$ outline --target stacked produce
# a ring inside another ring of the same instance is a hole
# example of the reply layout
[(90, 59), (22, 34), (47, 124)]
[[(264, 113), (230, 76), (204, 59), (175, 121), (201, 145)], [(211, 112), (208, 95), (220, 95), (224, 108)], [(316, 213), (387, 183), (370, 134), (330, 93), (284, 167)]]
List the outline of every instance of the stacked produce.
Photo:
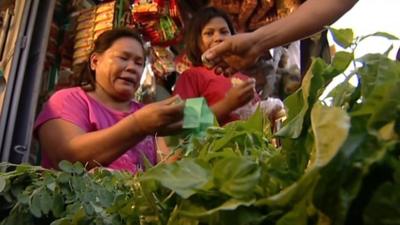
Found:
[[(63, 161), (59, 166), (62, 171), (54, 171), (27, 165), (18, 165), (14, 171), (1, 173), (0, 182), (2, 224), (187, 224), (191, 225), (204, 224), (339, 224), (400, 224), (400, 142), (400, 63), (389, 59), (386, 54), (368, 54), (356, 60), (362, 64), (351, 73), (345, 73), (346, 80), (332, 90), (325, 99), (319, 99), (329, 82), (355, 63), (354, 52), (359, 42), (368, 37), (359, 37), (354, 42), (352, 30), (333, 30), (336, 42), (352, 52), (338, 52), (330, 65), (319, 59), (315, 59), (302, 84), (301, 88), (285, 100), (289, 117), (276, 135), (281, 138), (282, 144), (278, 149), (269, 143), (272, 136), (268, 124), (258, 110), (248, 121), (238, 121), (222, 127), (210, 127), (204, 137), (189, 136), (177, 147), (183, 152), (184, 158), (172, 164), (159, 164), (135, 176), (121, 172), (112, 172), (102, 169), (88, 173), (80, 163), (73, 164)], [(397, 39), (390, 34), (379, 32), (371, 35)], [(354, 86), (348, 82), (352, 78), (359, 80)]]

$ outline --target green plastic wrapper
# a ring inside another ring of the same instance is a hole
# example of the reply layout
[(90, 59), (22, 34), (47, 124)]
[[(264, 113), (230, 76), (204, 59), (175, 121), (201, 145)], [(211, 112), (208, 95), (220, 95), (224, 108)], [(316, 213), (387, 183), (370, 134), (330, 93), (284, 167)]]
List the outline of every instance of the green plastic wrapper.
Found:
[(195, 98), (187, 99), (185, 104), (184, 113), (183, 128), (186, 130), (190, 130), (191, 134), (200, 135), (204, 134), (207, 128), (214, 125), (214, 114), (209, 108), (206, 101), (203, 97), (198, 97), (200, 98)]

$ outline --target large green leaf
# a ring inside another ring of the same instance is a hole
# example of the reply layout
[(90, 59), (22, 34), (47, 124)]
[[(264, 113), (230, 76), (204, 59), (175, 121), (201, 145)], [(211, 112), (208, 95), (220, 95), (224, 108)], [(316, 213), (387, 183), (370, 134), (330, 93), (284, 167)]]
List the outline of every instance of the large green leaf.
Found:
[(368, 54), (356, 60), (360, 62), (364, 65), (358, 71), (361, 76), (362, 80), (362, 94), (366, 99), (372, 93), (374, 88), (380, 86), (385, 85), (389, 82), (395, 81), (400, 78), (400, 62), (395, 62), (380, 54)]
[(316, 184), (320, 177), (318, 168), (311, 170), (304, 174), (299, 180), (288, 187), (284, 189), (277, 194), (266, 198), (260, 199), (254, 204), (258, 206), (266, 205), (272, 207), (290, 207), (297, 203), (309, 198), (308, 200), (312, 200), (310, 195), (313, 191)]
[(311, 112), (311, 119), (312, 129), (314, 134), (315, 140), (315, 150), (311, 154), (310, 163), (309, 168), (322, 167), (326, 165), (336, 154), (344, 142), (347, 138), (350, 126), (350, 118), (345, 111), (340, 108), (334, 107), (329, 107), (323, 106), (319, 104), (315, 104)]
[[(343, 190), (342, 186), (346, 179), (346, 176), (353, 177), (349, 184), (347, 184), (347, 188), (353, 187), (358, 184), (361, 180), (359, 177), (359, 173), (355, 167), (353, 172), (352, 169), (352, 163), (349, 159), (364, 142), (367, 138), (364, 118), (358, 118), (351, 121), (352, 125), (350, 129), (349, 135), (346, 141), (342, 146), (341, 149), (334, 158), (330, 161), (328, 165), (321, 169), (321, 177), (315, 189), (314, 196), (314, 203), (319, 210), (320, 210), (330, 218), (338, 220), (338, 224), (342, 224), (339, 220), (343, 221), (351, 200), (350, 199), (356, 197), (347, 192), (350, 190)], [(351, 172), (353, 174), (345, 174)]]
[(381, 161), (384, 157), (394, 146), (380, 143), (374, 136), (369, 136), (367, 132), (366, 121), (367, 117), (354, 117), (351, 121), (351, 128), (347, 139), (336, 155), (326, 166), (321, 169), (321, 177), (316, 187), (314, 195), (314, 204), (337, 225), (344, 224), (349, 209), (353, 201), (359, 193), (364, 178), (368, 173), (371, 166)]
[[(308, 120), (309, 114), (311, 110), (310, 106), (311, 106), (317, 101), (319, 96), (322, 94), (322, 90), (326, 83), (324, 76), (328, 67), (328, 65), (321, 59), (313, 59), (312, 63), (309, 69), (303, 79), (301, 89), (290, 96), (285, 100), (285, 104), (288, 108), (288, 117), (284, 127), (277, 132), (276, 135), (281, 137), (285, 137), (296, 138), (300, 136), (301, 132), (309, 127), (310, 120)], [(303, 98), (301, 101), (301, 93)]]
[(248, 199), (254, 197), (255, 186), (257, 185), (260, 177), (260, 169), (254, 161), (244, 158), (234, 157), (236, 158), (227, 158), (217, 161), (214, 166), (213, 170), (214, 182), (216, 186), (221, 192), (226, 194), (234, 198), (241, 199)]
[(172, 164), (161, 164), (148, 170), (141, 178), (143, 180), (155, 180), (159, 182), (164, 186), (178, 193), (182, 198), (187, 198), (196, 193), (197, 191), (202, 189), (206, 184), (210, 182), (211, 174), (208, 168), (203, 164), (195, 160), (191, 159), (184, 159)]
[(368, 126), (371, 131), (379, 129), (386, 124), (398, 118), (400, 110), (400, 99), (397, 97), (400, 96), (400, 63), (392, 61), (383, 56), (376, 54), (369, 54), (359, 60), (365, 65), (360, 71), (360, 74), (363, 80), (362, 85), (362, 89), (363, 103), (351, 114), (356, 115), (369, 115), (371, 116), (368, 122)]

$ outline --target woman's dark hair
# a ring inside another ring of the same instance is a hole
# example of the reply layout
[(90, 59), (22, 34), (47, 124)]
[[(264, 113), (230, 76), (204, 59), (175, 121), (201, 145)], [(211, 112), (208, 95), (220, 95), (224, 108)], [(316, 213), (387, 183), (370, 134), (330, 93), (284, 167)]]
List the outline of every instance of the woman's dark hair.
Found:
[(185, 45), (188, 57), (190, 59), (194, 66), (198, 66), (202, 65), (201, 55), (202, 53), (199, 45), (201, 38), (201, 32), (205, 25), (212, 19), (218, 17), (222, 17), (226, 22), (231, 33), (231, 34), (235, 34), (235, 30), (232, 22), (230, 18), (227, 13), (223, 11), (213, 7), (207, 7), (200, 10), (193, 16), (188, 24), (185, 34)]
[(86, 62), (81, 65), (81, 71), (75, 81), (75, 86), (80, 86), (86, 91), (91, 91), (95, 90), (96, 85), (95, 76), (96, 76), (95, 71), (91, 69), (90, 64), (90, 58), (93, 53), (103, 53), (112, 46), (115, 41), (121, 38), (125, 38), (126, 37), (134, 39), (140, 43), (142, 47), (144, 53), (146, 58), (146, 52), (144, 48), (144, 44), (142, 39), (139, 33), (138, 33), (133, 30), (126, 28), (118, 28), (106, 31), (98, 36), (98, 37), (94, 42), (94, 46)]

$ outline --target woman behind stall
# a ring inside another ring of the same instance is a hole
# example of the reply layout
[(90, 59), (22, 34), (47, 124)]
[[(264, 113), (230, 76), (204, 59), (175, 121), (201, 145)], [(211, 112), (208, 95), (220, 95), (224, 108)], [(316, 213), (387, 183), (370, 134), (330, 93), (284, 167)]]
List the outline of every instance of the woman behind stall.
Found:
[(157, 160), (154, 136), (168, 134), (180, 128), (183, 115), (183, 103), (175, 103), (179, 97), (173, 97), (161, 102), (151, 104), (144, 106), (134, 101), (133, 96), (138, 87), (145, 63), (146, 56), (142, 41), (138, 34), (128, 29), (115, 29), (102, 33), (95, 42), (93, 50), (89, 57), (87, 65), (80, 75), (77, 87), (65, 89), (56, 92), (45, 105), (38, 117), (35, 126), (35, 133), (39, 140), (42, 151), (42, 166), (49, 168), (56, 168), (60, 160), (79, 161), (91, 168), (100, 165), (113, 169), (126, 170), (134, 173), (144, 167), (146, 158), (151, 164), (155, 164)]
[(174, 92), (184, 99), (198, 97), (204, 97), (220, 123), (223, 124), (241, 118), (234, 111), (250, 102), (255, 96), (254, 87), (255, 81), (240, 73), (237, 73), (229, 78), (223, 76), (219, 76), (212, 70), (202, 64), (201, 55), (208, 49), (223, 41), (225, 37), (230, 36), (235, 32), (232, 22), (226, 13), (218, 9), (211, 7), (200, 9), (193, 17), (187, 27), (185, 41), (185, 45), (188, 56), (192, 63), (193, 67), (183, 72), (179, 77), (176, 83)]

